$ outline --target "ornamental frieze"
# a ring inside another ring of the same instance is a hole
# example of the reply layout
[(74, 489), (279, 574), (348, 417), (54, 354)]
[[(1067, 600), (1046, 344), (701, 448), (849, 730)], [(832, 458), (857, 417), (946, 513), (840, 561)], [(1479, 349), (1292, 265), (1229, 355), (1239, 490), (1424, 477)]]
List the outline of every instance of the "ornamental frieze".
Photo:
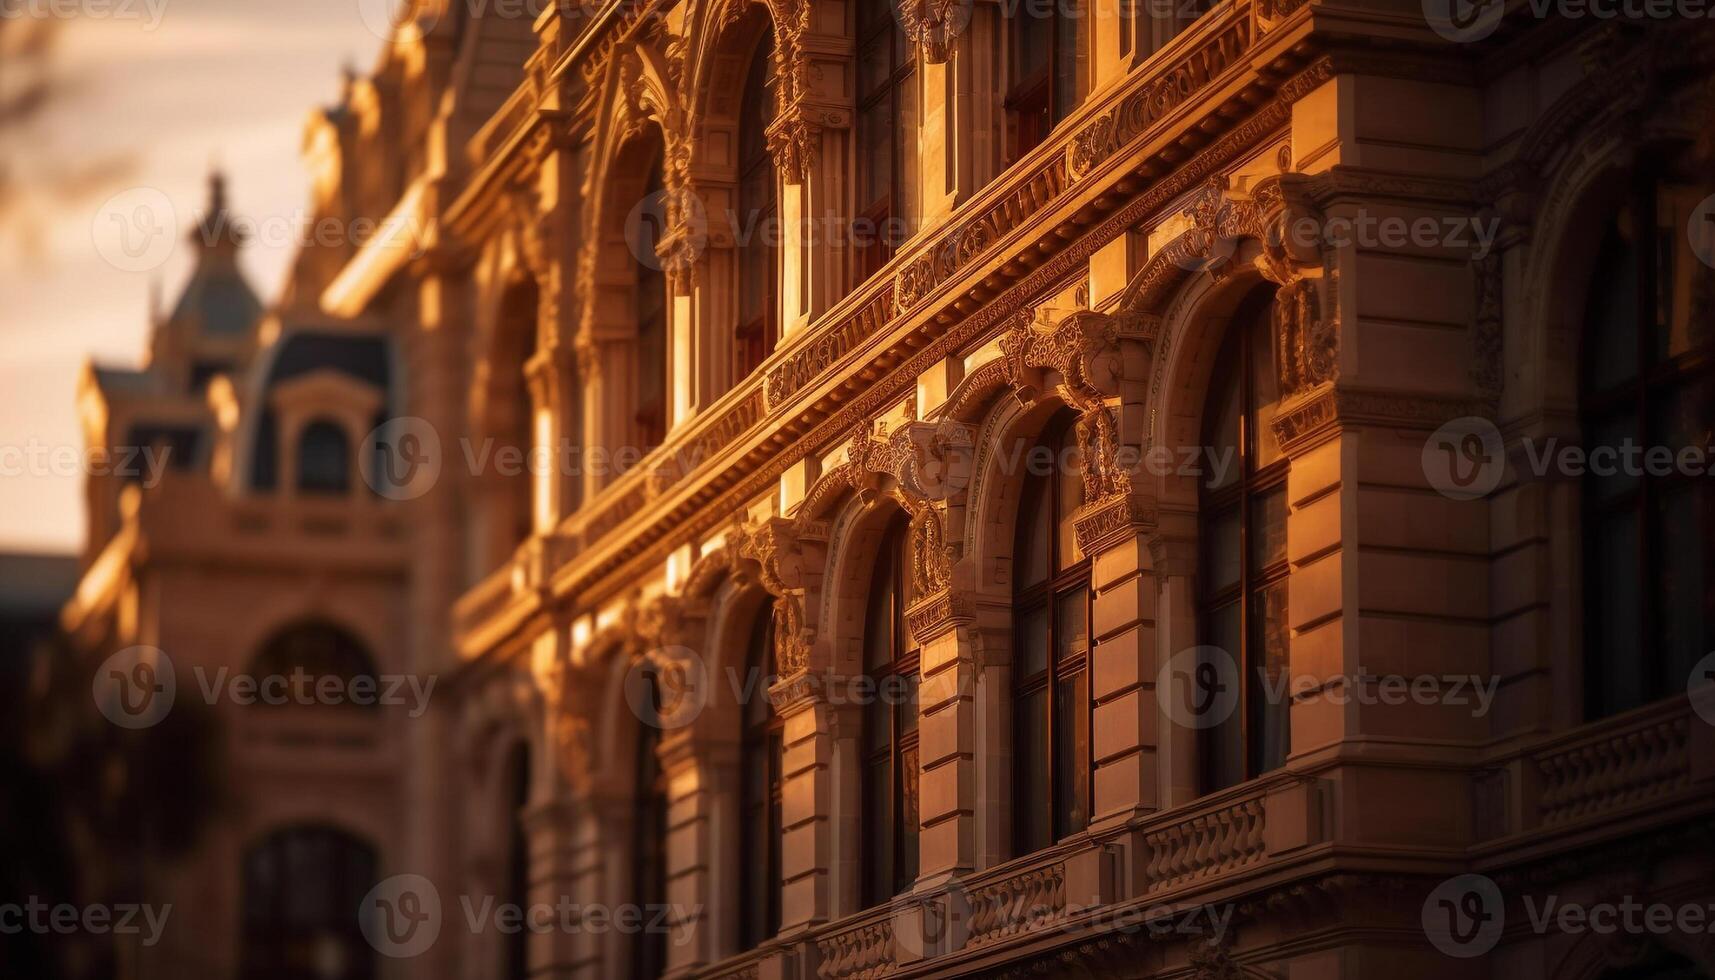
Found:
[(1197, 94), (1228, 68), (1242, 61), (1252, 42), (1251, 24), (1247, 18), (1240, 17), (1200, 47), (1186, 55), (1146, 86), (1126, 98), (1117, 106), (1088, 125), (1075, 136), (1067, 150), (1067, 172), (1073, 180), (1081, 179), (1122, 147), (1143, 134)]

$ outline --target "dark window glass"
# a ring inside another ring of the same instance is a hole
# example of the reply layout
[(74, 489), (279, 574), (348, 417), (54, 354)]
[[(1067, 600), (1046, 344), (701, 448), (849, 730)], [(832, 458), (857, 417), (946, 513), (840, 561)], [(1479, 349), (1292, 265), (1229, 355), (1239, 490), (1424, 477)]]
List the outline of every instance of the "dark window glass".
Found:
[[(1220, 353), (1204, 408), (1204, 442), (1227, 467), (1211, 466), (1201, 487), (1199, 589), (1201, 644), (1210, 648), (1208, 667), (1199, 676), (1230, 677), (1235, 666), (1240, 687), (1237, 708), (1228, 717), (1200, 732), (1201, 779), (1205, 793), (1230, 786), (1282, 766), (1290, 749), (1290, 712), (1283, 695), (1288, 683), (1290, 633), (1287, 618), (1286, 465), (1270, 426), (1278, 398), (1277, 378), (1270, 341), (1270, 290), (1255, 293), (1241, 308)], [(1200, 702), (1214, 707), (1233, 703), (1215, 696)]]
[[(636, 310), (638, 318), (638, 338), (636, 368), (637, 423), (644, 450), (664, 442), (667, 427), (669, 379), (668, 340), (668, 299), (666, 278), (660, 262), (651, 260), (659, 229), (649, 222), (644, 222), (645, 234), (639, 249), (645, 253), (636, 266)], [(645, 187), (645, 198), (658, 200), (663, 189), (662, 160), (658, 153), (651, 164)]]
[[(518, 908), (528, 909), (530, 901), (529, 886), (529, 845), (525, 822), (530, 790), (530, 754), (527, 745), (520, 745), (513, 751), (510, 761), (510, 824), (508, 868), (508, 901)], [(521, 929), (507, 935), (507, 977), (511, 980), (524, 980), (528, 975), (528, 930)]]
[(774, 116), (774, 94), (768, 82), (772, 74), (773, 35), (765, 34), (750, 64), (742, 98), (739, 125), (739, 163), (738, 212), (733, 223), (739, 263), (739, 315), (736, 342), (736, 378), (741, 379), (753, 372), (774, 349), (778, 336), (778, 247), (781, 232), (778, 221), (777, 178), (767, 144), (767, 128)]
[(755, 619), (748, 641), (746, 664), (751, 675), (745, 679), (754, 693), (743, 705), (741, 812), (742, 850), (740, 869), (741, 910), (740, 943), (746, 950), (775, 935), (781, 923), (782, 764), (781, 724), (766, 693), (775, 672), (773, 651), (774, 641), (772, 606), (764, 606)]
[[(668, 789), (658, 754), (661, 732), (660, 690), (651, 681), (648, 700), (643, 706), (634, 767), (635, 821), (632, 826), (633, 892), (645, 923), (654, 922), (667, 902)], [(667, 934), (660, 928), (638, 928), (632, 936), (633, 975), (641, 980), (657, 980), (666, 970)]]
[[(1591, 464), (1583, 480), (1585, 597), (1586, 715), (1596, 719), (1685, 691), (1692, 667), (1715, 643), (1715, 505), (1713, 482), (1673, 464), (1648, 467), (1646, 454), (1709, 446), (1715, 438), (1715, 344), (1709, 310), (1715, 307), (1715, 274), (1695, 257), (1686, 229), (1702, 195), (1691, 180), (1664, 162), (1650, 164), (1605, 226), (1590, 279), (1586, 303), (1581, 405), (1584, 440)], [(1616, 453), (1598, 466), (1598, 453)]]
[(876, 273), (893, 255), (915, 217), (917, 110), (914, 46), (909, 44), (888, 6), (898, 0), (873, 0), (859, 5), (858, 110), (858, 212), (861, 224), (853, 238), (859, 282)]
[(301, 492), (323, 494), (342, 494), (350, 491), (351, 446), (344, 429), (331, 421), (317, 420), (306, 425), (300, 436), (298, 452), (298, 488)]
[(363, 918), (387, 928), (390, 909), (361, 906), (376, 880), (376, 855), (372, 846), (332, 828), (306, 827), (278, 831), (251, 848), (245, 855), (241, 904), (242, 940), (239, 975), (264, 980), (371, 980), (378, 975), (375, 952), (362, 935)]
[[(342, 689), (349, 690), (352, 682), (359, 678), (375, 679), (375, 664), (363, 643), (346, 630), (328, 623), (302, 622), (277, 632), (266, 644), (250, 664), (250, 673), (257, 678), (279, 677), (290, 678), (299, 674), (311, 679), (308, 689), (314, 691), (314, 678), (331, 677), (340, 679)], [(362, 708), (374, 708), (375, 700), (353, 700), (342, 703)], [(258, 700), (259, 705), (269, 702)]]
[(917, 700), (918, 656), (907, 640), (902, 618), (908, 597), (905, 563), (907, 523), (903, 515), (895, 515), (882, 536), (867, 596), (864, 641), (864, 667), (878, 694), (864, 708), (864, 752), (863, 903), (867, 907), (884, 902), (912, 885), (918, 872), (918, 805)]
[(1072, 113), (1084, 95), (1086, 47), (1081, 30), (1086, 18), (1080, 0), (1064, 0), (1050, 5), (1020, 4), (1008, 19), (1010, 42), (1010, 85), (1005, 101), (1011, 135), (1009, 162), (1018, 159), (1045, 140), (1051, 130)]
[(1077, 548), (1072, 518), (1083, 502), (1081, 468), (1071, 412), (1054, 418), (1038, 445), (1031, 450), (1015, 533), (1014, 704), (1015, 853), (1022, 856), (1086, 828), (1090, 817), (1090, 723), (1088, 682), (1090, 602), (1089, 561)]

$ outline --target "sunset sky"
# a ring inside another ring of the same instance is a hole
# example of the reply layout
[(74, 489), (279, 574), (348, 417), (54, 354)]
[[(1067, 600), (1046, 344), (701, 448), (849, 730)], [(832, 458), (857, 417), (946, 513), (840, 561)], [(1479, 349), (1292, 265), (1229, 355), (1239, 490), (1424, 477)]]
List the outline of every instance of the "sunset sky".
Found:
[[(188, 248), (182, 245), (153, 273), (117, 269), (96, 250), (92, 229), (106, 200), (135, 188), (151, 188), (170, 199), (182, 230), (200, 213), (212, 164), (227, 172), (232, 210), (253, 222), (285, 222), (304, 212), (309, 196), (298, 148), (308, 112), (337, 98), (341, 65), (372, 66), (380, 53), (391, 0), (90, 0), (84, 16), (63, 23), (54, 71), (67, 85), (47, 113), (25, 134), (8, 133), (5, 139), (28, 141), (21, 158), (8, 153), (27, 189), (33, 175), (80, 172), (104, 161), (123, 161), (123, 171), (76, 198), (26, 192), (23, 218), (14, 214), (0, 231), (0, 447), (82, 446), (74, 409), (75, 378), (85, 358), (135, 368), (145, 350), (150, 280), (159, 277), (169, 303), (189, 271)], [(72, 551), (81, 545), (84, 523), (79, 475), (33, 472), (23, 476), (0, 475), (0, 550)], [(274, 298), (292, 250), (289, 242), (267, 242), (247, 248), (243, 266), (266, 303)]]

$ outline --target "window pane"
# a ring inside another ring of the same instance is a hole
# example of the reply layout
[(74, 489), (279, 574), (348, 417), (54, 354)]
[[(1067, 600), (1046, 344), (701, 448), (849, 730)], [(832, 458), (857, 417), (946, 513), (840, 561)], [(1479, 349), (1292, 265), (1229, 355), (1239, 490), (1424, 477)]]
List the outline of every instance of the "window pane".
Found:
[(1203, 580), (1205, 597), (1213, 597), (1238, 586), (1240, 579), (1241, 546), (1240, 541), (1240, 512), (1235, 506), (1211, 516), (1204, 524), (1203, 547)]
[(1082, 670), (1056, 684), (1054, 749), (1055, 753), (1055, 838), (1059, 839), (1087, 827), (1089, 818), (1089, 777), (1090, 761), (1087, 671)]
[(1088, 626), (1089, 595), (1086, 589), (1080, 588), (1056, 598), (1055, 643), (1057, 661), (1063, 663), (1083, 657), (1089, 649)]
[(1635, 221), (1629, 208), (1622, 211), (1606, 234), (1591, 273), (1590, 291), (1586, 310), (1589, 386), (1594, 391), (1607, 390), (1637, 375), (1637, 282), (1640, 271), (1635, 239)]
[(1050, 18), (1039, 15), (1039, 6), (1025, 5), (1019, 8), (1011, 22), (1015, 40), (1015, 55), (1016, 61), (1015, 84), (1029, 80), (1048, 67), (1052, 38), (1052, 24)]
[(1015, 808), (1019, 853), (1027, 853), (1052, 844), (1049, 817), (1047, 690), (1039, 690), (1020, 697), (1016, 703), (1019, 720), (1015, 742), (1015, 797), (1019, 804)]
[(1677, 357), (1709, 341), (1715, 328), (1710, 316), (1697, 316), (1698, 293), (1711, 289), (1711, 269), (1700, 261), (1691, 247), (1692, 237), (1687, 232), (1693, 214), (1704, 196), (1695, 187), (1681, 184), (1664, 184), (1658, 187), (1656, 204), (1657, 224), (1656, 234), (1658, 272), (1656, 285), (1657, 321), (1653, 347), (1657, 358)]
[(1068, 426), (1056, 455), (1057, 508), (1056, 519), (1057, 536), (1056, 545), (1057, 569), (1062, 570), (1077, 564), (1083, 557), (1076, 542), (1074, 515), (1084, 502), (1082, 471), (1082, 455), (1076, 438), (1075, 425)]
[[(1235, 784), (1244, 779), (1241, 715), (1236, 711), (1205, 730), (1202, 742), (1207, 790), (1211, 791)], [(1232, 658), (1225, 664), (1210, 664), (1217, 672), (1210, 676), (1230, 676), (1231, 665), (1241, 656), (1242, 646), (1240, 607), (1236, 601), (1212, 610), (1208, 618), (1208, 645), (1222, 651), (1219, 655), (1211, 651), (1209, 657), (1226, 656)], [(1215, 697), (1211, 705), (1223, 705), (1231, 702)]]
[(1017, 647), (1014, 660), (1017, 680), (1022, 681), (1041, 673), (1047, 666), (1048, 626), (1048, 611), (1046, 607), (1040, 606), (1022, 613), (1016, 637)]
[(1249, 352), (1253, 409), (1248, 425), (1253, 444), (1254, 469), (1260, 470), (1282, 459), (1282, 454), (1272, 425), (1279, 400), (1277, 371), (1271, 325), (1271, 305), (1264, 305), (1250, 325)]
[(891, 141), (894, 133), (890, 101), (884, 99), (862, 111), (860, 118), (860, 210), (866, 214), (876, 211), (890, 195), (892, 175), (893, 149)]
[(869, 701), (864, 707), (864, 744), (867, 752), (878, 752), (887, 749), (891, 742), (893, 733), (892, 724), (892, 715), (893, 707), (887, 698), (876, 698)]
[(1586, 599), (1586, 608), (1594, 615), (1593, 658), (1596, 669), (1588, 682), (1594, 688), (1588, 692), (1599, 716), (1643, 704), (1645, 694), (1639, 646), (1641, 598), (1639, 592), (1640, 573), (1636, 517), (1630, 510), (1598, 519), (1593, 534), (1591, 557), (1595, 563), (1591, 580), (1593, 594)]
[[(1599, 448), (1604, 448), (1610, 452), (1623, 449), (1628, 443), (1637, 445), (1637, 426), (1636, 415), (1628, 411), (1591, 423), (1586, 438), (1586, 449), (1593, 453)], [(1593, 502), (1608, 503), (1638, 489), (1638, 476), (1624, 467), (1608, 465), (1614, 461), (1610, 458), (1602, 460), (1604, 472), (1598, 474), (1593, 466), (1585, 479), (1586, 492), (1590, 494)]]
[(1046, 479), (1032, 476), (1026, 479), (1019, 509), (1014, 568), (1016, 589), (1021, 590), (1047, 580), (1049, 567), (1049, 553), (1050, 503)]
[(863, 858), (866, 906), (884, 900), (893, 894), (894, 869), (892, 861), (891, 766), (887, 760), (864, 766), (864, 819), (863, 836), (865, 847)]
[(902, 738), (917, 731), (919, 711), (919, 691), (920, 679), (916, 669), (902, 675), (895, 675), (894, 684), (892, 689), (899, 721), (899, 726)]
[(1056, 15), (1054, 80), (1055, 94), (1054, 119), (1056, 123), (1070, 115), (1081, 101), (1081, 87), (1083, 47), (1080, 43), (1081, 26), (1086, 23), (1077, 0), (1061, 0), (1057, 7), (1066, 11)]
[[(1235, 485), (1244, 475), (1243, 459), (1239, 447), (1241, 389), (1236, 372), (1218, 370), (1205, 411), (1205, 443), (1218, 460), (1231, 462), (1223, 468), (1210, 466), (1206, 490), (1216, 490)], [(1227, 346), (1226, 351), (1234, 350), (1231, 344)]]
[(1286, 559), (1287, 511), (1285, 488), (1278, 488), (1251, 500), (1251, 519), (1248, 531), (1249, 557), (1253, 574), (1259, 574)]
[(1652, 521), (1652, 553), (1660, 568), (1660, 578), (1652, 587), (1656, 609), (1660, 669), (1655, 672), (1652, 697), (1665, 697), (1683, 688), (1693, 666), (1709, 649), (1709, 599), (1708, 564), (1714, 530), (1706, 524), (1708, 511), (1698, 484), (1687, 482), (1659, 485)]
[(1287, 583), (1283, 580), (1265, 586), (1251, 595), (1249, 626), (1252, 634), (1246, 657), (1252, 668), (1248, 679), (1253, 684), (1249, 704), (1253, 776), (1284, 765), (1290, 746), (1289, 702), (1289, 629), (1287, 615)]

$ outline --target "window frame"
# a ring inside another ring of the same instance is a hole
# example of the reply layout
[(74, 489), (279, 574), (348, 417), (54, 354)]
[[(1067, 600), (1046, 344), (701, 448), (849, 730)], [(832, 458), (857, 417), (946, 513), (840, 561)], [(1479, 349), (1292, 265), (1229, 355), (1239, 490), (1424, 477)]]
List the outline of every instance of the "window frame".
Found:
[[(1023, 820), (1013, 820), (1011, 848), (1014, 857), (1022, 857), (1058, 843), (1087, 829), (1093, 810), (1094, 773), (1093, 712), (1090, 688), (1094, 642), (1092, 620), (1094, 592), (1091, 580), (1092, 560), (1088, 554), (1061, 568), (1060, 515), (1063, 503), (1060, 471), (1068, 438), (1076, 440), (1077, 417), (1066, 409), (1050, 420), (1030, 448), (1049, 446), (1054, 454), (1054, 470), (1046, 475), (1028, 474), (1021, 490), (1014, 530), (1013, 657), (1010, 693), (1014, 707), (1012, 793), (1015, 816), (1025, 813), (1038, 801), (1046, 810), (1049, 839), (1044, 845), (1026, 840), (1028, 825)], [(1087, 751), (1084, 760), (1084, 825), (1062, 829), (1059, 808), (1063, 790), (1056, 739), (1061, 720), (1057, 694), (1062, 683), (1077, 681), (1082, 674), (1084, 694), (1074, 724), (1082, 723)], [(1024, 522), (1033, 516), (1024, 509), (1035, 493), (1045, 494), (1050, 523), (1047, 532), (1047, 573), (1042, 581), (1020, 587), (1018, 558)], [(1017, 710), (1025, 698), (1041, 692), (1045, 701), (1044, 728), (1041, 740), (1047, 784), (1039, 802), (1022, 776), (1021, 763), (1026, 757), (1020, 748), (1030, 736), (1024, 712)], [(1061, 601), (1081, 590), (1084, 594), (1085, 649), (1063, 662), (1057, 654), (1061, 630)], [(1024, 677), (1021, 640), (1028, 615), (1043, 612), (1046, 624), (1043, 670)]]
[[(1597, 294), (1593, 276), (1581, 310), (1577, 413), (1584, 445), (1608, 423), (1632, 418), (1624, 437), (1645, 448), (1667, 444), (1652, 411), (1664, 392), (1697, 394), (1701, 382), (1707, 399), (1715, 385), (1715, 333), (1679, 354), (1657, 352), (1662, 276), (1660, 193), (1672, 176), (1666, 160), (1649, 156), (1627, 179), (1623, 192), (1603, 227), (1592, 262), (1600, 262), (1609, 232), (1629, 207), (1633, 224), (1636, 262), (1632, 272), (1630, 314), (1635, 318), (1633, 374), (1618, 382), (1597, 388), (1592, 369), (1598, 353), (1598, 325), (1592, 306)], [(1675, 487), (1690, 486), (1709, 526), (1715, 528), (1715, 493), (1706, 479), (1677, 472), (1655, 477), (1646, 472), (1637, 475), (1633, 486), (1604, 499), (1597, 491), (1599, 477), (1590, 472), (1581, 477), (1578, 539), (1583, 559), (1580, 585), (1586, 596), (1600, 595), (1612, 580), (1599, 560), (1598, 533), (1616, 515), (1629, 515), (1636, 538), (1636, 614), (1635, 651), (1660, 651), (1660, 655), (1641, 659), (1639, 683), (1641, 700), (1638, 704), (1605, 703), (1604, 695), (1615, 693), (1616, 670), (1599, 638), (1604, 625), (1598, 603), (1580, 602), (1583, 685), (1582, 710), (1585, 721), (1595, 721), (1669, 698), (1684, 690), (1687, 678), (1669, 675), (1672, 654), (1657, 634), (1662, 621), (1663, 569), (1655, 536), (1658, 503)], [(1706, 594), (1715, 578), (1715, 550), (1705, 542), (1703, 559)], [(1684, 230), (1676, 227), (1675, 247), (1683, 247)], [(1712, 639), (1707, 624), (1704, 641)]]
[[(647, 717), (639, 719), (633, 777), (633, 793), (637, 814), (632, 830), (632, 891), (644, 921), (651, 921), (655, 907), (666, 907), (670, 882), (667, 841), (669, 799), (667, 774), (660, 763), (659, 746), (662, 737), (660, 691), (656, 678), (649, 676), (649, 697), (645, 703)], [(632, 938), (631, 975), (642, 980), (656, 980), (665, 974), (667, 966), (667, 937), (661, 930), (637, 929)]]
[[(1061, 46), (1068, 31), (1072, 34), (1075, 51), (1088, 58), (1088, 39), (1083, 30), (1085, 15), (1070, 17), (1063, 15), (1057, 2), (1053, 14), (1047, 17), (1047, 53), (1042, 67), (1027, 77), (1018, 75), (1023, 32), (1019, 30), (1017, 16), (1011, 20), (1005, 33), (1008, 79), (1001, 105), (1007, 120), (1006, 165), (1013, 164), (1047, 141), (1051, 135), (1082, 103), (1084, 85), (1077, 79), (1075, 97), (1063, 116), (1060, 111)], [(1041, 126), (1040, 132), (1033, 131), (1036, 124)], [(1033, 128), (1026, 129), (1027, 119)], [(1075, 55), (1073, 69), (1077, 68)]]
[[(670, 394), (672, 390), (671, 363), (671, 300), (667, 277), (661, 263), (638, 256), (635, 267), (634, 299), (638, 338), (633, 372), (638, 398), (634, 416), (642, 449), (646, 451), (664, 442), (668, 429)], [(658, 147), (652, 154), (643, 187), (645, 202), (653, 196), (660, 201), (664, 188), (664, 149)], [(658, 401), (646, 402), (643, 397), (650, 374), (659, 374), (660, 387)], [(645, 324), (655, 324), (660, 347), (657, 357), (645, 341)], [(645, 317), (646, 299), (656, 299), (659, 305), (653, 316)], [(641, 243), (652, 250), (658, 243), (652, 239)], [(642, 222), (642, 228), (656, 227), (652, 222)]]
[[(769, 705), (765, 719), (756, 721), (744, 716), (741, 704), (739, 811), (740, 853), (739, 882), (739, 951), (752, 949), (777, 935), (782, 923), (783, 804), (784, 790), (783, 759), (784, 719)], [(752, 696), (768, 701), (767, 679), (776, 676), (774, 655), (775, 633), (772, 599), (764, 602), (753, 621), (746, 664), (757, 673)], [(763, 836), (766, 851), (758, 862), (748, 830), (755, 813), (766, 824)], [(756, 904), (756, 869), (760, 863), (764, 870), (762, 881), (767, 890), (763, 923), (753, 920)], [(751, 791), (753, 768), (759, 764), (764, 768), (765, 799), (755, 800)]]
[[(1259, 289), (1241, 302), (1223, 339), (1217, 367), (1204, 394), (1203, 443), (1218, 453), (1211, 426), (1215, 392), (1224, 390), (1236, 371), (1239, 388), (1238, 478), (1233, 485), (1211, 490), (1205, 485), (1199, 486), (1197, 579), (1195, 597), (1199, 642), (1206, 645), (1215, 634), (1213, 613), (1236, 601), (1239, 616), (1238, 635), (1241, 647), (1237, 657), (1239, 699), (1232, 716), (1239, 727), (1240, 767), (1237, 779), (1229, 780), (1215, 770), (1219, 756), (1212, 746), (1225, 728), (1225, 722), (1199, 730), (1198, 773), (1200, 791), (1205, 795), (1258, 777), (1269, 771), (1260, 765), (1260, 733), (1254, 730), (1253, 715), (1258, 693), (1253, 686), (1258, 651), (1252, 650), (1252, 600), (1290, 578), (1289, 549), (1279, 559), (1255, 570), (1251, 558), (1255, 526), (1253, 504), (1272, 494), (1286, 492), (1291, 460), (1284, 454), (1265, 466), (1257, 467), (1256, 431), (1251, 421), (1261, 414), (1252, 369), (1256, 318), (1271, 318), (1275, 290)], [(1216, 515), (1234, 511), (1238, 517), (1238, 579), (1234, 584), (1217, 592), (1211, 589), (1206, 558)], [(1272, 323), (1265, 323), (1263, 334), (1272, 335)], [(1286, 753), (1290, 754), (1290, 713)]]
[[(901, 511), (891, 516), (881, 535), (865, 602), (865, 632), (862, 650), (864, 675), (875, 683), (876, 708), (887, 708), (887, 739), (884, 747), (872, 748), (874, 714), (866, 710), (862, 719), (862, 734), (859, 744), (866, 774), (879, 765), (887, 765), (888, 813), (886, 870), (890, 872), (891, 891), (882, 895), (869, 874), (860, 875), (860, 905), (866, 909), (883, 904), (910, 888), (920, 870), (920, 851), (917, 867), (908, 869), (903, 848), (906, 834), (920, 835), (920, 828), (909, 827), (907, 797), (919, 790), (909, 784), (920, 778), (919, 731), (916, 692), (921, 667), (920, 650), (914, 646), (905, 630), (905, 610), (910, 601), (908, 551), (909, 523)], [(885, 591), (890, 627), (889, 660), (871, 665), (873, 618), (884, 573), (891, 573), (893, 588)], [(870, 784), (865, 781), (861, 812), (860, 867), (868, 869), (875, 865), (881, 830), (868, 819), (871, 812)], [(890, 700), (894, 692), (910, 691), (910, 698)], [(917, 766), (907, 773), (907, 758), (917, 758)], [(909, 728), (905, 725), (907, 711), (913, 713)]]
[[(877, 17), (871, 23), (865, 24), (867, 5), (859, 5), (856, 48), (858, 88), (855, 117), (858, 121), (854, 188), (860, 196), (871, 182), (870, 156), (863, 150), (866, 115), (879, 107), (887, 107), (891, 149), (885, 196), (869, 201), (858, 200), (856, 214), (875, 228), (875, 240), (870, 247), (853, 250), (857, 282), (861, 283), (876, 275), (897, 252), (901, 241), (895, 241), (888, 233), (889, 222), (896, 217), (908, 222), (912, 219), (906, 212), (905, 168), (914, 164), (915, 153), (907, 154), (902, 137), (906, 135), (901, 108), (904, 99), (916, 99), (918, 80), (916, 46), (910, 42), (893, 16)], [(875, 82), (871, 91), (864, 91), (864, 54), (872, 45), (886, 45), (888, 70)], [(871, 3), (890, 4), (895, 0), (867, 0)]]
[[(745, 69), (735, 143), (737, 148), (735, 193), (739, 216), (758, 212), (750, 223), (749, 234), (758, 237), (738, 245), (736, 310), (740, 319), (734, 330), (733, 363), (735, 384), (755, 372), (774, 351), (781, 335), (779, 247), (777, 226), (780, 209), (779, 177), (767, 144), (767, 131), (775, 116), (772, 64), (776, 54), (772, 31), (765, 31), (757, 42)], [(750, 277), (761, 273), (761, 310), (744, 320), (746, 296), (753, 284)], [(754, 178), (764, 178), (754, 186), (764, 187), (764, 201), (754, 203), (747, 192)], [(733, 228), (736, 237), (747, 232), (741, 224)], [(746, 109), (756, 107), (758, 114), (751, 118)]]

